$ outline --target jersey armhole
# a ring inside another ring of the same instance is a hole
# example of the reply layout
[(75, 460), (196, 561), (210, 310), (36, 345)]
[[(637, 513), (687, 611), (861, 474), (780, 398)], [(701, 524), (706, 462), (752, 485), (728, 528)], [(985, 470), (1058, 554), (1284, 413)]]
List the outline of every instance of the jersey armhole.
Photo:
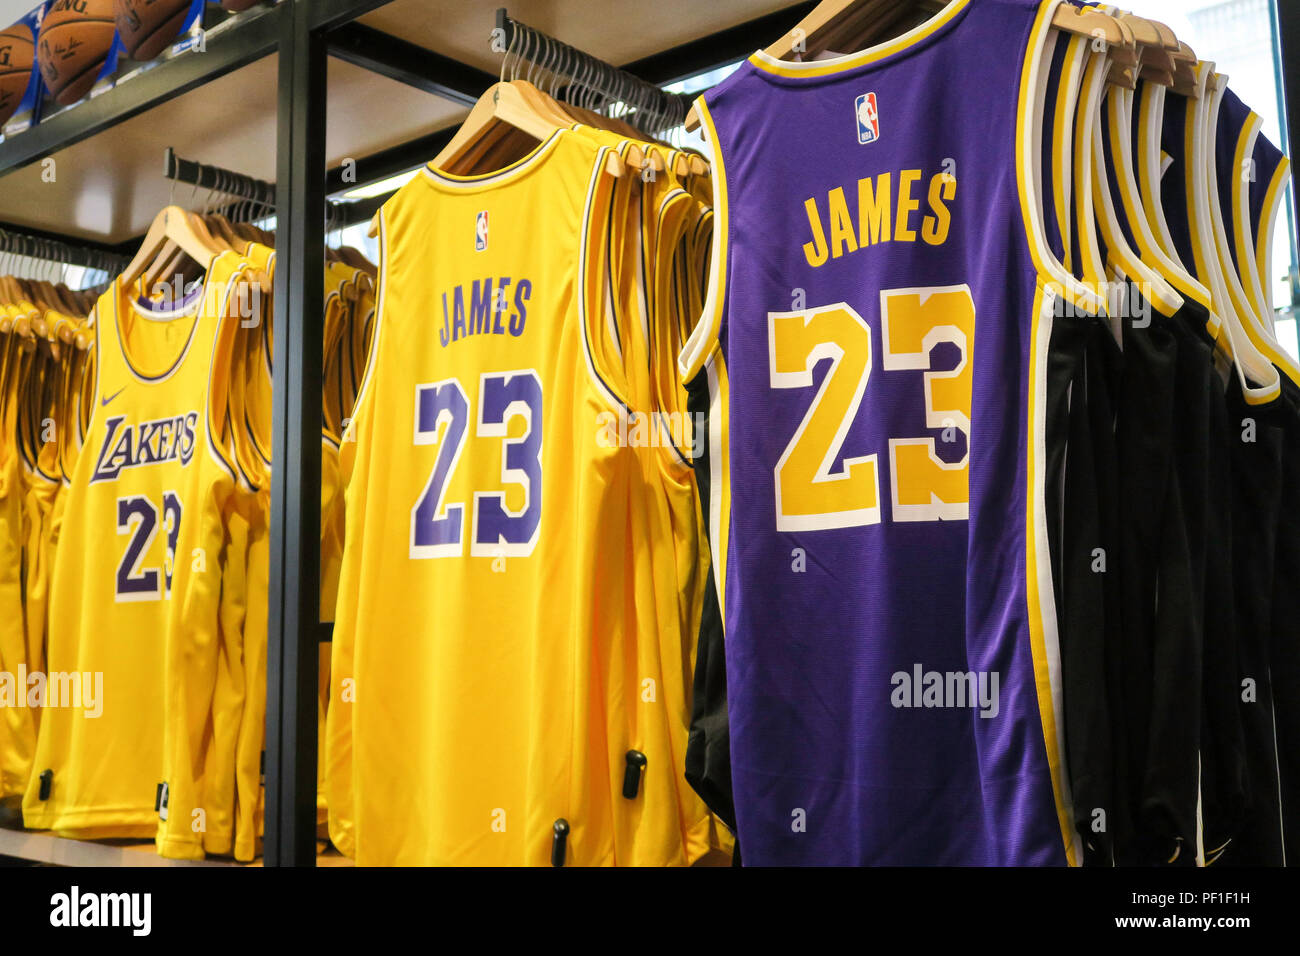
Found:
[(607, 337), (611, 328), (609, 312), (614, 297), (609, 286), (609, 273), (613, 266), (607, 235), (615, 185), (614, 179), (606, 172), (606, 162), (613, 147), (603, 146), (597, 149), (593, 160), (580, 221), (577, 306), (583, 360), (592, 388), (608, 408), (622, 417), (632, 412), (626, 378), (622, 368), (614, 366), (610, 356), (623, 353)]
[(233, 350), (237, 343), (235, 331), (239, 317), (232, 313), (231, 304), (238, 297), (233, 294), (239, 283), (246, 280), (247, 263), (245, 259), (228, 277), (211, 349), (205, 403), (205, 443), (210, 456), (236, 485), (240, 485), (240, 475), (226, 454), (234, 455), (234, 448), (223, 450), (217, 436), (216, 423), (226, 418), (231, 389), (238, 387), (233, 381), (232, 371), (234, 367)]
[(80, 387), (82, 391), (77, 406), (76, 422), (78, 431), (76, 448), (78, 456), (82, 452), (90, 432), (90, 424), (98, 392), (99, 370), (100, 366), (99, 355), (99, 337), (97, 328), (93, 333), (93, 341), (90, 352), (86, 360), (90, 367), (85, 370)]
[[(1231, 178), (1231, 194), (1230, 201), (1232, 234), (1229, 238), (1232, 245), (1233, 258), (1244, 288), (1256, 312), (1271, 323), (1271, 311), (1267, 309), (1262, 287), (1263, 277), (1258, 271), (1252, 249), (1249, 207), (1249, 191), (1244, 185), (1253, 174), (1255, 166), (1255, 154), (1263, 119), (1252, 110), (1239, 134), (1234, 156), (1234, 173)], [(1247, 165), (1251, 176), (1244, 175)]]
[[(1047, 238), (1045, 206), (1043, 200), (1042, 138), (1050, 74), (1049, 64), (1060, 35), (1052, 28), (1052, 16), (1062, 0), (1047, 0), (1040, 8), (1029, 33), (1024, 54), (1016, 118), (1015, 176), (1028, 253), (1041, 283), (1047, 286), (1077, 312), (1099, 316), (1105, 314), (1105, 304), (1102, 298), (1069, 273), (1054, 255)], [(1059, 150), (1065, 162), (1072, 162), (1074, 150)]]
[(701, 120), (700, 131), (712, 148), (713, 226), (708, 280), (702, 312), (684, 345), (678, 360), (681, 380), (687, 382), (694, 379), (719, 346), (723, 311), (726, 298), (726, 279), (728, 268), (728, 225), (727, 190), (724, 156), (713, 119), (703, 96), (695, 100), (694, 107)]
[(1290, 159), (1284, 156), (1275, 172), (1266, 192), (1261, 220), (1256, 238), (1256, 267), (1259, 274), (1265, 304), (1270, 316), (1275, 314), (1273, 299), (1273, 285), (1269, 278), (1272, 255), (1272, 247), (1279, 211), (1283, 203), (1287, 185), (1291, 177)]
[(378, 225), (378, 265), (374, 296), (374, 304), (371, 314), (372, 325), (366, 359), (352, 408), (340, 437), (340, 443), (355, 442), (358, 424), (366, 410), (381, 346), (385, 301), (388, 284), (388, 263), (389, 247), (387, 237), (387, 216), (382, 206), (376, 217)]
[(704, 516), (713, 571), (712, 577), (719, 609), (719, 616), (725, 632), (726, 614), (727, 561), (730, 537), (730, 519), (729, 404), (730, 394), (725, 357), (720, 349), (715, 349), (704, 360), (698, 372), (706, 388), (705, 435), (700, 439), (707, 449), (708, 479), (708, 508)]

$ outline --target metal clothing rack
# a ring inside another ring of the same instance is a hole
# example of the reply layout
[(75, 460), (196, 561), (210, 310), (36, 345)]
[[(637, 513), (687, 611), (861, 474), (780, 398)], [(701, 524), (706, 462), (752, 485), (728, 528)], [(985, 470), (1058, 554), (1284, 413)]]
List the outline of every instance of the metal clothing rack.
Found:
[(505, 7), (496, 11), (496, 38), (501, 45), (497, 52), (503, 52), (502, 77), (509, 71), (518, 76), (520, 65), (527, 65), (527, 79), (553, 91), (557, 97), (595, 111), (619, 118), (651, 136), (682, 125), (693, 97), (669, 92), (650, 82), (604, 61), (508, 16)]
[(115, 275), (128, 264), (129, 258), (97, 245), (75, 241), (0, 224), (0, 254), (8, 254), (49, 263), (83, 267)]
[(247, 204), (248, 216), (237, 217), (241, 219), (274, 213), (276, 201), (275, 185), (270, 183), (219, 167), (183, 159), (177, 156), (172, 147), (167, 147), (164, 154), (164, 176), (169, 179), (226, 195), (241, 201), (240, 206)]
[[(173, 147), (167, 147), (164, 153), (164, 176), (169, 179), (232, 198), (234, 203), (214, 210), (232, 221), (256, 220), (275, 215), (276, 207), (276, 189), (274, 184), (217, 166), (184, 159), (176, 155)], [(386, 196), (363, 200), (351, 201), (327, 200), (326, 215), (326, 229), (331, 231), (368, 220), (377, 210)]]

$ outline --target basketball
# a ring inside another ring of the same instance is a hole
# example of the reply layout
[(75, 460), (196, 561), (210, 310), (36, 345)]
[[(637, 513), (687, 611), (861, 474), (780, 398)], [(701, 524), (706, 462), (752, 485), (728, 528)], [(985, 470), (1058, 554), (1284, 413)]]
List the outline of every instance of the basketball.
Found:
[(241, 12), (263, 1), (261, 0), (221, 0), (222, 7), (231, 12)]
[(191, 4), (190, 0), (113, 0), (117, 28), (129, 57), (137, 61), (150, 60), (160, 53), (178, 36)]
[(0, 125), (7, 121), (16, 110), (28, 86), (34, 62), (35, 46), (33, 33), (26, 24), (18, 23), (0, 32)]
[(59, 104), (67, 105), (77, 101), (89, 92), (112, 47), (115, 33), (113, 0), (54, 0), (41, 27), (37, 48), (37, 58), (45, 84)]

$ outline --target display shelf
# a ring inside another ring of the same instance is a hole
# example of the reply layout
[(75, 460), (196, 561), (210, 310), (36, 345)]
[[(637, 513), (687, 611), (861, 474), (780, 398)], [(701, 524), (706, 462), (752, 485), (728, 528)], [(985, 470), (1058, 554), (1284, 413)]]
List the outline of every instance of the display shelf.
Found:
[(7, 137), (0, 145), (0, 173), (19, 168), (97, 134), (271, 53), (276, 47), (281, 6), (253, 9), (211, 31), (203, 52), (191, 51), (157, 64), (109, 90), (81, 101), (22, 132)]
[[(261, 857), (249, 863), (241, 863), (229, 858), (212, 858), (202, 861), (188, 861), (164, 859), (157, 854), (155, 844), (147, 840), (88, 841), (63, 838), (47, 832), (0, 829), (0, 858), (8, 858), (55, 866), (86, 867), (207, 867), (259, 868), (265, 865)], [(317, 841), (316, 865), (323, 867), (352, 867), (353, 862), (324, 841)]]
[(63, 838), (47, 832), (0, 829), (0, 856), (59, 866), (96, 867), (150, 867), (241, 866), (231, 860), (210, 859), (203, 861), (186, 861), (165, 859), (159, 856), (152, 841), (89, 841)]
[[(117, 246), (130, 245), (143, 234), (158, 209), (172, 200), (185, 204), (201, 203), (205, 195), (163, 177), (163, 152), (169, 145), (188, 159), (224, 167), (267, 182), (276, 178), (276, 99), (279, 57), (272, 53), (51, 153), (55, 181), (48, 182), (42, 162), (33, 162), (0, 176), (0, 222)], [(459, 123), (467, 109), (460, 104), (336, 58), (329, 58), (327, 77), (332, 117), (326, 136), (327, 161), (334, 168)], [(124, 89), (141, 78), (127, 82), (99, 99)], [(356, 122), (358, 115), (370, 116), (373, 122)], [(226, 104), (240, 104), (233, 112)]]
[[(649, 3), (593, 3), (588, 0), (503, 0), (499, 3), (430, 3), (425, 0), (393, 0), (361, 18), (360, 23), (494, 75), (500, 73), (501, 53), (492, 49), (493, 6), (504, 6), (512, 17), (616, 66), (698, 42), (711, 35), (796, 6), (787, 0), (666, 0)], [(745, 55), (775, 39), (769, 25), (768, 32), (738, 54)], [(786, 14), (774, 21), (777, 33), (799, 19)]]

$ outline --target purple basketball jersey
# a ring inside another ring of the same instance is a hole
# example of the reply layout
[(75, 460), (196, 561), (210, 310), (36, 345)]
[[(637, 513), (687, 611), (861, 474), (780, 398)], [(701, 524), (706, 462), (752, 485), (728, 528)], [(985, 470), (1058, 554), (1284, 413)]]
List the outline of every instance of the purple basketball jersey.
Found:
[(1042, 409), (1046, 348), (1058, 295), (1043, 277), (1047, 240), (1028, 211), (1041, 152), (1030, 130), (1034, 88), (1051, 69), (1042, 49), (1055, 4), (1024, 0), (957, 0), (907, 35), (859, 54), (794, 64), (756, 54), (704, 98), (703, 122), (715, 149), (716, 229), (713, 285), (704, 315), (681, 359), (685, 375), (707, 377), (709, 392), (710, 527), (725, 630), (732, 770), (739, 840), (746, 864), (1060, 865), (1075, 858), (1060, 756), (1059, 665), (1042, 499)]

